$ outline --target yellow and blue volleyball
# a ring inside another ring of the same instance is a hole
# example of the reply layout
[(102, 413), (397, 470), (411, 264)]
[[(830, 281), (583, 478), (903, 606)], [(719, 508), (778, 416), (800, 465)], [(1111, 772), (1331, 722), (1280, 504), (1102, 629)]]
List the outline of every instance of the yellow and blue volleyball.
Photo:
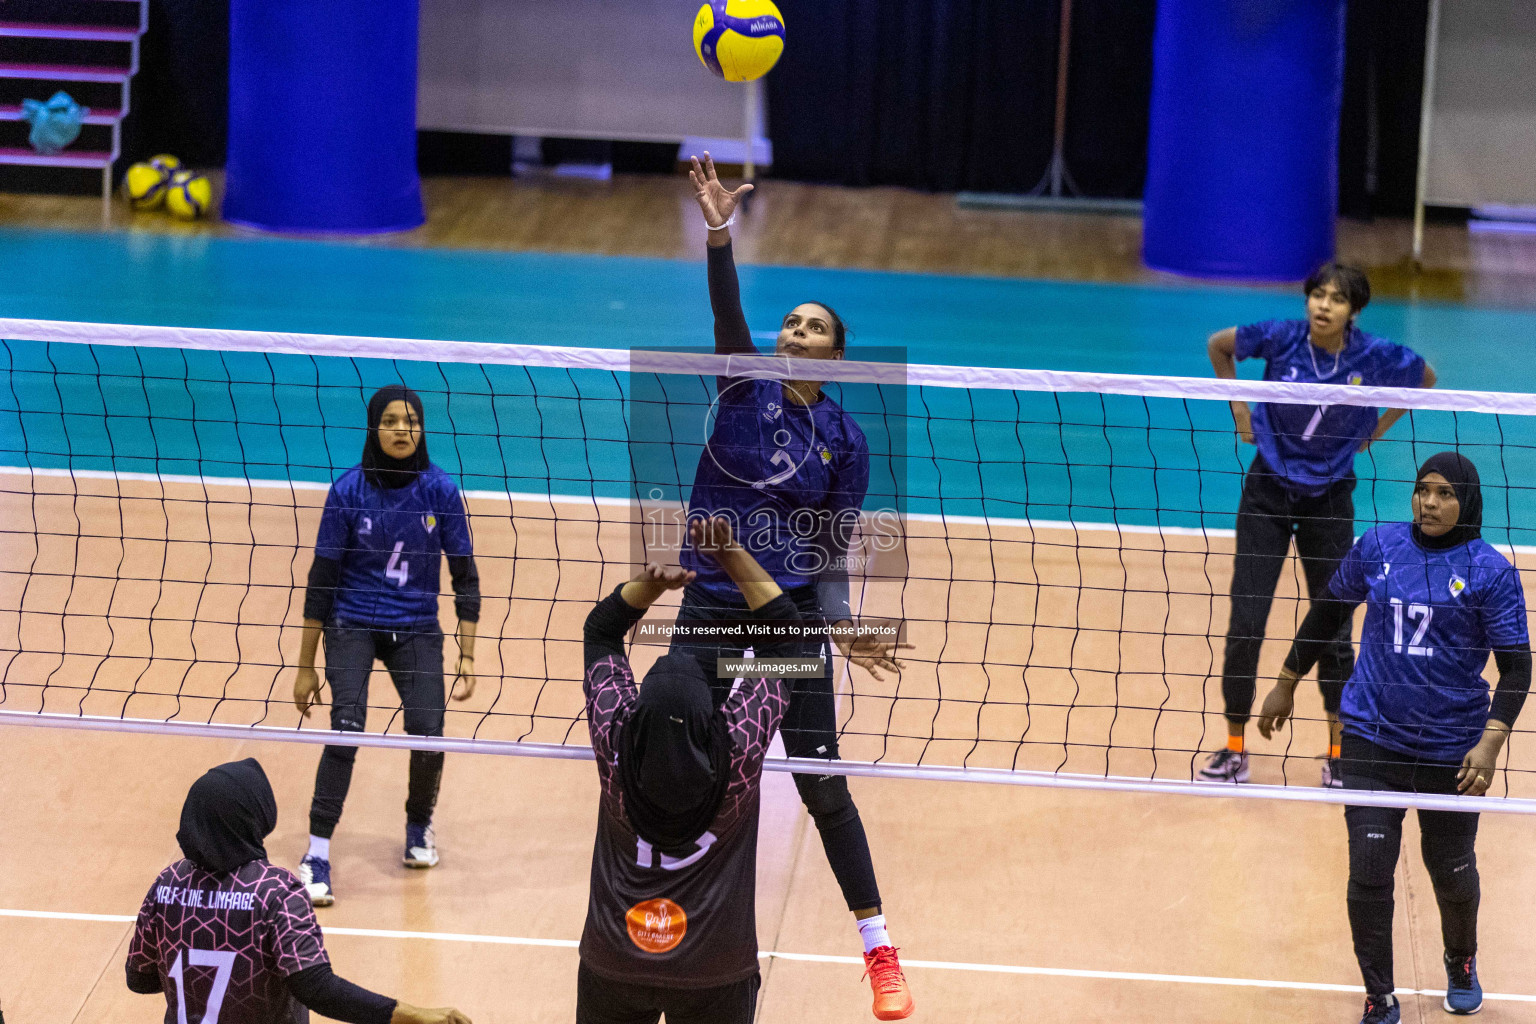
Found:
[(123, 196), (135, 210), (153, 210), (163, 203), (170, 180), (169, 172), (148, 162), (138, 162), (129, 167), (122, 181)]
[(174, 173), (166, 190), (165, 203), (167, 210), (175, 217), (188, 220), (196, 219), (206, 213), (212, 202), (212, 185), (205, 176), (186, 170), (181, 170)]
[(168, 154), (158, 154), (150, 159), (149, 164), (163, 170), (168, 177), (181, 168), (181, 161), (176, 156)]
[(711, 0), (699, 9), (695, 21), (693, 35), (696, 53), (705, 67), (718, 76), (734, 82), (756, 80), (773, 68), (783, 51), (785, 30), (782, 15), (771, 0)]

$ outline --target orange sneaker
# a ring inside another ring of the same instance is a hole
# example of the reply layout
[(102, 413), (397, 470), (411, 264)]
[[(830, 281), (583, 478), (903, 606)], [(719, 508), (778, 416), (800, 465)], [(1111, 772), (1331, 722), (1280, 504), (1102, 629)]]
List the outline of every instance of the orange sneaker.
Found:
[(915, 1005), (899, 963), (896, 947), (881, 946), (865, 954), (866, 975), (870, 980), (874, 996), (873, 1013), (876, 1018), (883, 1021), (904, 1019), (913, 1013)]

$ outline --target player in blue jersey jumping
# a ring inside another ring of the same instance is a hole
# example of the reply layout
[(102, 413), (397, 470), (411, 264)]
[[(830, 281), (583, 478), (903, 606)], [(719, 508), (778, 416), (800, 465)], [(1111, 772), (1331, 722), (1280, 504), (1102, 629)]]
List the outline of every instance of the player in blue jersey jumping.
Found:
[[(869, 447), (862, 429), (816, 381), (718, 377), (715, 420), (696, 472), (688, 504), (689, 519), (723, 516), (732, 522), (743, 544), (795, 604), (804, 620), (840, 627), (852, 626), (846, 556), (869, 484)], [(866, 833), (844, 776), (795, 775), (795, 784), (816, 825), (831, 867), (860, 930), (878, 1019), (902, 1019), (913, 1011), (913, 1002), (888, 933)], [(758, 357), (741, 305), (729, 230), (737, 205), (752, 186), (725, 189), (707, 152), (702, 166), (695, 157), (690, 177), (708, 229), (708, 277), (717, 353)], [(822, 658), (823, 672), (816, 678), (795, 680), (780, 732), (789, 756), (836, 760), (838, 744), (832, 656), (825, 633), (801, 646), (799, 655)], [(678, 622), (743, 622), (753, 617), (737, 589), (718, 562), (685, 547), (681, 564), (698, 576), (684, 591)], [(825, 303), (806, 302), (789, 311), (780, 326), (774, 353), (796, 359), (841, 359), (847, 335), (839, 316)], [(733, 680), (717, 678), (716, 658), (739, 656), (754, 644), (744, 634), (719, 643), (674, 639), (674, 649), (695, 657), (713, 684), (717, 706), (728, 697)], [(896, 644), (873, 637), (835, 639), (844, 656), (879, 679), (882, 672), (900, 672)]]
[[(438, 617), (442, 559), (448, 557), (459, 627), (454, 699), (467, 700), (474, 691), (474, 641), (480, 606), (479, 584), (465, 504), (455, 483), (428, 459), (421, 399), (407, 387), (395, 385), (380, 389), (369, 401), (366, 438), (361, 462), (332, 484), (322, 513), (306, 595), (295, 703), (306, 718), (319, 697), (320, 683), (314, 668), (315, 651), (323, 631), (326, 656), (325, 674), (332, 691), (330, 727), (341, 732), (365, 729), (369, 677), (376, 659), (384, 664), (400, 697), (404, 732), (422, 736), (442, 736), (445, 715), (444, 638)], [(298, 871), (317, 907), (333, 904), (329, 846), (349, 789), (357, 747), (327, 745), (320, 759), (310, 814), (310, 846)], [(442, 752), (411, 751), (403, 864), (428, 869), (439, 861), (431, 822), (443, 768)]]
[[(1336, 570), (1354, 540), (1354, 456), (1384, 435), (1405, 411), (1356, 406), (1262, 403), (1253, 411), (1245, 401), (1231, 402), (1238, 436), (1258, 449), (1244, 480), (1239, 508), (1222, 681), (1228, 732), (1227, 747), (1212, 754), (1198, 774), (1203, 781), (1243, 783), (1250, 778), (1244, 735), (1256, 693), (1256, 674), (1273, 597), (1294, 537), (1309, 595), (1314, 601)], [(1235, 359), (1264, 359), (1266, 381), (1396, 387), (1434, 387), (1435, 373), (1414, 351), (1358, 329), (1357, 319), (1371, 298), (1368, 278), (1357, 268), (1332, 262), (1317, 269), (1305, 283), (1307, 319), (1269, 321), (1221, 330), (1209, 338), (1208, 355), (1218, 378), (1236, 378)], [(1324, 651), (1317, 674), (1330, 727), (1330, 747), (1322, 772), (1324, 785), (1337, 787), (1339, 693), (1352, 668), (1354, 654), (1345, 628)]]
[[(1470, 461), (1457, 453), (1442, 452), (1425, 461), (1418, 473), (1412, 500), (1413, 522), (1374, 526), (1359, 539), (1303, 621), (1276, 684), (1264, 702), (1257, 725), (1267, 739), (1292, 716), (1297, 681), (1317, 662), (1340, 629), (1348, 630), (1356, 606), (1367, 603), (1358, 660), (1344, 690), (1339, 714), (1342, 725), (1342, 782), (1348, 789), (1481, 796), (1492, 782), (1500, 753), (1529, 692), (1532, 665), (1525, 598), (1517, 569), (1480, 536), (1483, 503), (1478, 473)], [(1348, 916), (1367, 995), (1363, 1024), (1397, 1024), (1401, 1014), (1393, 994), (1393, 885), (1405, 811), (1399, 808), (1350, 806), (1346, 810), (1349, 849)], [(1476, 967), (1480, 883), (1474, 850), (1479, 815), (1470, 812), (1419, 810), (1421, 850), (1440, 910), (1447, 978), (1445, 1010), (1457, 1014), (1477, 1013), (1483, 1000)], [(1491, 650), (1500, 675), (1491, 699), (1482, 673)]]

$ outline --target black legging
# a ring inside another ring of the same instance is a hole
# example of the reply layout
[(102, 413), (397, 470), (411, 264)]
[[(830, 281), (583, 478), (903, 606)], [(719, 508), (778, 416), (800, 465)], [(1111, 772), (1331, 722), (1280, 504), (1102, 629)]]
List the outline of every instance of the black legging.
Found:
[[(1226, 718), (1235, 726), (1248, 722), (1256, 694), (1256, 675), (1272, 601), (1294, 537), (1310, 599), (1321, 594), (1354, 542), (1353, 475), (1334, 484), (1325, 494), (1314, 497), (1290, 493), (1261, 457), (1255, 457), (1246, 476), (1237, 516), (1236, 548), (1230, 592), (1231, 610), (1225, 645), (1223, 688)], [(1336, 714), (1344, 682), (1353, 671), (1354, 657), (1348, 621), (1318, 663), (1318, 677), (1326, 711)]]
[[(446, 704), (443, 664), (444, 636), (435, 624), (416, 632), (379, 631), (331, 624), (325, 627), (326, 680), (331, 689), (331, 728), (337, 731), (363, 731), (366, 722), (368, 684), (375, 659), (383, 662), (400, 697), (404, 732), (412, 735), (442, 736)], [(356, 746), (326, 745), (318, 766), (310, 816), (310, 834), (329, 839), (339, 821), (352, 777), (357, 750)], [(408, 823), (422, 826), (431, 824), (445, 759), (441, 751), (411, 751), (406, 814)]]
[[(880, 906), (880, 896), (865, 829), (844, 776), (794, 774), (794, 781), (801, 798), (816, 823), (827, 857), (849, 909), (855, 911)], [(833, 671), (834, 659), (831, 642), (824, 636), (808, 640), (795, 657), (825, 657), (825, 671), (821, 677), (791, 680), (791, 699), (780, 729), (788, 756), (834, 760), (839, 758)], [(694, 656), (712, 683), (717, 706), (728, 698), (733, 681), (717, 678), (716, 658), (740, 658), (746, 648), (755, 646), (751, 640), (736, 639), (707, 644), (674, 640), (672, 649)], [(724, 604), (694, 585), (685, 589), (677, 621), (749, 621), (755, 618), (744, 606)], [(814, 584), (786, 590), (805, 620), (816, 623), (824, 621)]]
[[(1385, 995), (1394, 991), (1392, 928), (1394, 909), (1394, 876), (1401, 843), (1404, 808), (1348, 806), (1345, 812), (1349, 838), (1349, 875), (1347, 902), (1354, 947), (1368, 995)], [(1454, 957), (1475, 955), (1480, 883), (1474, 851), (1479, 815), (1467, 812), (1418, 810), (1422, 855), (1439, 905), (1445, 953)], [(1347, 789), (1448, 794), (1456, 793), (1458, 764), (1418, 761), (1412, 756), (1390, 751), (1346, 731), (1343, 737), (1343, 780)]]

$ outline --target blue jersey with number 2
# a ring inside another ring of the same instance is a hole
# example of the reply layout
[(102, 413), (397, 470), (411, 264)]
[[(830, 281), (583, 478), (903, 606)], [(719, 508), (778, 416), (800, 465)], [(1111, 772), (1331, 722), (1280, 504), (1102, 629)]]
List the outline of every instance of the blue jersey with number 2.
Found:
[(342, 564), (332, 616), (340, 624), (376, 629), (407, 629), (438, 620), (442, 556), (461, 557), (473, 554), (464, 502), (454, 481), (433, 464), (410, 485), (386, 490), (369, 483), (359, 466), (342, 475), (330, 488), (321, 518), (315, 549), (316, 556), (334, 559)]
[[(1351, 326), (1345, 347), (1336, 357), (1311, 344), (1309, 323), (1304, 320), (1275, 320), (1238, 327), (1236, 334), (1236, 359), (1261, 358), (1266, 361), (1264, 380), (1294, 383), (1320, 383), (1386, 387), (1419, 387), (1423, 383), (1425, 360), (1410, 349)], [(1255, 443), (1267, 464), (1299, 493), (1320, 494), (1352, 471), (1355, 452), (1377, 427), (1379, 410), (1370, 407), (1260, 403), (1252, 416)]]
[(1334, 597), (1352, 603), (1367, 602), (1358, 660), (1343, 693), (1340, 716), (1346, 731), (1391, 750), (1429, 760), (1457, 762), (1476, 744), (1485, 727), (1490, 707), (1489, 684), (1481, 677), (1492, 650), (1528, 643), (1527, 610), (1518, 573), (1505, 557), (1481, 538), (1447, 550), (1425, 550), (1414, 541), (1410, 524), (1398, 523), (1375, 526), (1358, 539), (1328, 587)]

